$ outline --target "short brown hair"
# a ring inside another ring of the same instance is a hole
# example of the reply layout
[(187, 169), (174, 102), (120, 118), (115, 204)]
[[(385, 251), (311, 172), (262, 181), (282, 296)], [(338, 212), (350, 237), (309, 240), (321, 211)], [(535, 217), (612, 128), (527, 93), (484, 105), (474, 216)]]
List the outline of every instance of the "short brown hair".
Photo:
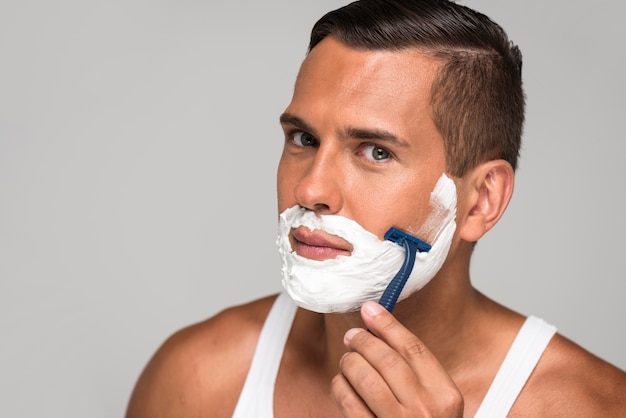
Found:
[(431, 104), (434, 122), (445, 141), (447, 170), (453, 175), (459, 177), (482, 162), (497, 159), (506, 159), (515, 170), (517, 166), (524, 120), (525, 97), (523, 92), (521, 75), (522, 61), (520, 50), (508, 38), (504, 30), (485, 15), (447, 0), (359, 0), (328, 13), (315, 23), (311, 33), (309, 51), (327, 36), (331, 35), (348, 46), (359, 49), (376, 50), (400, 50), (415, 48), (442, 61), (442, 65), (431, 89)]

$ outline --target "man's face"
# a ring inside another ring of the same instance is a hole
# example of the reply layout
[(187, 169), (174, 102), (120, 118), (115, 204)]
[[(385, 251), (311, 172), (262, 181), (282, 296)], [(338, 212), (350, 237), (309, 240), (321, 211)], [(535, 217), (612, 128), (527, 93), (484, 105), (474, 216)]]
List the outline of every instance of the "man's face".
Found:
[[(428, 242), (434, 238), (416, 235), (432, 209), (429, 204), (430, 194), (445, 168), (443, 141), (432, 120), (430, 104), (430, 88), (438, 67), (434, 60), (414, 50), (398, 52), (354, 50), (329, 37), (316, 46), (304, 61), (297, 80), (292, 101), (280, 118), (285, 135), (285, 144), (278, 170), (278, 207), (280, 212), (296, 204), (322, 215), (339, 215), (352, 219), (381, 239), (389, 228), (393, 226), (411, 233)], [(291, 239), (294, 249), (301, 255), (316, 259), (335, 258), (338, 254), (350, 254), (351, 245), (336, 237), (306, 236), (306, 231), (297, 232)]]

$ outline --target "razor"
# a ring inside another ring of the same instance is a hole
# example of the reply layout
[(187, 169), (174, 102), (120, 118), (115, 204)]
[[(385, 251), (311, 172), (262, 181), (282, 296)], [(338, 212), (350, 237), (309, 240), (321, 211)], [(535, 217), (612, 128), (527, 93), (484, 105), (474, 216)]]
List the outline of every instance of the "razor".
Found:
[(401, 246), (405, 249), (405, 259), (401, 268), (388, 285), (385, 290), (379, 301), (382, 306), (390, 312), (392, 311), (413, 268), (415, 261), (417, 252), (427, 252), (431, 250), (431, 245), (421, 240), (398, 229), (392, 227), (385, 233), (384, 238), (393, 242)]

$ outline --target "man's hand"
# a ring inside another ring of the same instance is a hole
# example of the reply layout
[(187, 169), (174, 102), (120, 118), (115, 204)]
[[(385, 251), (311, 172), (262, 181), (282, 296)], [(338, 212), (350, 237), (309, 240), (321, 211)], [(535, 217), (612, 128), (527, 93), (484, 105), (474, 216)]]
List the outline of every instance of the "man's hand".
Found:
[(348, 351), (339, 362), (341, 371), (332, 381), (332, 392), (339, 409), (345, 417), (377, 417), (381, 418), (418, 417), (461, 417), (463, 413), (463, 397), (455, 384), (435, 357), (422, 342), (380, 305), (374, 302), (367, 302), (361, 309), (362, 318), (371, 333), (361, 329), (351, 329), (345, 334), (344, 343)]

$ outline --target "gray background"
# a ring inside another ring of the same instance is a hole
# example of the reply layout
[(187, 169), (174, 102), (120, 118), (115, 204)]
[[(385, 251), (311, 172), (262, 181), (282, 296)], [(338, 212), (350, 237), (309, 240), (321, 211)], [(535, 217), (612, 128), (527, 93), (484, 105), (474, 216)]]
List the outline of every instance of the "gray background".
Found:
[[(309, 28), (322, 13), (345, 3), (338, 1), (265, 1), (213, 2), (185, 0), (77, 1), (1, 1), (0, 10), (0, 417), (121, 417), (138, 374), (159, 344), (179, 327), (204, 319), (225, 307), (279, 290), (279, 263), (274, 244), (276, 224), (275, 171), (283, 139), (276, 119), (288, 102), (297, 69), (304, 56)], [(626, 150), (623, 126), (625, 111), (623, 2), (518, 1), (478, 0), (465, 2), (499, 21), (523, 50), (528, 104), (528, 122), (515, 196), (502, 222), (478, 245), (472, 269), (476, 287), (522, 313), (538, 315), (557, 325), (562, 333), (624, 369), (626, 353), (623, 258), (625, 233), (622, 160)]]

